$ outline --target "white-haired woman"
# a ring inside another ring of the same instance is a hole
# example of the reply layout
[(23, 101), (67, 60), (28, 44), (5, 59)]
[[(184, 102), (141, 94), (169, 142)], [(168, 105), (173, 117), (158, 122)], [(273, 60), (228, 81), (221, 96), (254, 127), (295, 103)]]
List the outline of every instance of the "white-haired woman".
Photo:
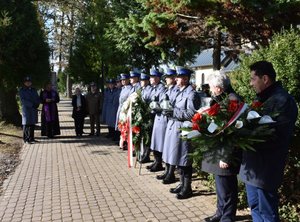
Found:
[[(241, 153), (234, 148), (229, 151), (225, 151), (222, 146), (211, 152), (205, 153), (204, 158), (202, 162), (202, 171), (209, 173), (214, 174), (215, 178), (216, 191), (217, 195), (217, 208), (216, 213), (212, 216), (205, 219), (205, 221), (215, 222), (218, 221), (235, 221), (235, 217), (236, 213), (238, 197), (238, 188), (237, 175), (239, 171), (240, 165)], [(239, 100), (239, 96), (235, 93), (231, 86), (229, 77), (225, 73), (219, 72), (221, 73), (215, 73), (209, 76), (208, 81), (212, 97), (211, 106), (217, 103), (219, 103), (226, 98), (228, 98), (231, 100)]]

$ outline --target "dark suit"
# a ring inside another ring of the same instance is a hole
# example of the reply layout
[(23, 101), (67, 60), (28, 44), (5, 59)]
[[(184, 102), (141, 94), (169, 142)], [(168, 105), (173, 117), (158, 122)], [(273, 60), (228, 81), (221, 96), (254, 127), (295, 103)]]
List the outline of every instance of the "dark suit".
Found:
[(257, 95), (257, 101), (262, 102), (262, 115), (276, 115), (272, 118), (277, 122), (273, 124), (276, 132), (272, 138), (262, 143), (256, 144), (255, 148), (255, 152), (251, 151), (243, 151), (243, 157), (240, 172), (240, 178), (246, 185), (248, 199), (248, 203), (251, 209), (251, 214), (254, 221), (279, 221), (278, 210), (278, 195), (277, 191), (282, 181), (289, 145), (293, 132), (298, 112), (297, 106), (292, 96), (287, 93), (282, 87), (281, 82), (276, 82)]
[(73, 111), (72, 114), (72, 118), (74, 118), (75, 127), (75, 131), (77, 136), (81, 136), (83, 133), (84, 119), (86, 115), (86, 101), (84, 96), (82, 95), (80, 95), (80, 103), (77, 103), (77, 95), (73, 95), (72, 100)]

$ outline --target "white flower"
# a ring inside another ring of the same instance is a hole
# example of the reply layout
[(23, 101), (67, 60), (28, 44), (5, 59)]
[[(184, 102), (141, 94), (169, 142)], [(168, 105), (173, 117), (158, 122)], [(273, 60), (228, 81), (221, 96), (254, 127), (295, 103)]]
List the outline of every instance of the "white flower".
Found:
[(181, 136), (185, 136), (189, 134), (191, 132), (189, 131), (182, 130), (181, 132)]
[(125, 121), (126, 123), (127, 117), (126, 113), (122, 112), (121, 112), (119, 116), (119, 120), (124, 123)]
[(123, 104), (121, 108), (121, 111), (125, 112), (126, 111), (129, 109), (129, 102), (127, 99)]
[(250, 113), (249, 111), (246, 119), (249, 120), (255, 119), (261, 117), (256, 111), (250, 111)]
[(135, 92), (133, 93), (129, 96), (129, 100), (133, 103), (135, 103), (138, 97), (138, 94)]
[(219, 126), (212, 121), (208, 127), (207, 130), (211, 133), (213, 133), (218, 127)]
[(191, 139), (192, 138), (201, 136), (201, 133), (197, 130), (194, 130), (190, 131), (187, 135), (187, 139)]
[(277, 122), (275, 121), (268, 115), (263, 115), (265, 116), (261, 117), (258, 123), (259, 124), (264, 124)]
[(238, 130), (239, 129), (243, 127), (243, 121), (237, 120), (235, 126)]
[(193, 125), (191, 121), (187, 121), (183, 122), (183, 123), (182, 127), (187, 128), (192, 128)]

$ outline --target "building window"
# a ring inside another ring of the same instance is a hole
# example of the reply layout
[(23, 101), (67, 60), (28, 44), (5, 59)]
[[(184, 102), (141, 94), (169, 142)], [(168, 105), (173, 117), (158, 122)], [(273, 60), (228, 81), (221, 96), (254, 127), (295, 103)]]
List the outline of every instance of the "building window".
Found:
[(205, 75), (206, 74), (202, 73), (201, 78), (201, 84), (204, 84), (205, 82)]

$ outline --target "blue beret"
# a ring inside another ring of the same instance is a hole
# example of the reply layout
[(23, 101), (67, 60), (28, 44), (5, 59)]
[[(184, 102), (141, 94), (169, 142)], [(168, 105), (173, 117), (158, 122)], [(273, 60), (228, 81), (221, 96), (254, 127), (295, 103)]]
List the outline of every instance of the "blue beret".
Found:
[(90, 86), (96, 86), (96, 85), (93, 81), (92, 83), (91, 81)]
[(150, 76), (154, 76), (161, 77), (162, 75), (163, 74), (156, 69), (152, 69), (154, 68), (150, 69)]
[(115, 80), (117, 81), (115, 82), (119, 82), (120, 80), (120, 76), (117, 76)]
[(26, 82), (31, 82), (32, 80), (30, 76), (26, 76), (23, 80), (24, 82), (28, 81)]
[(106, 82), (107, 83), (115, 84), (113, 83), (117, 82), (113, 79), (107, 79)]
[(176, 68), (177, 76), (190, 76), (193, 71), (189, 69), (185, 68), (181, 66), (177, 66)]
[(178, 74), (176, 72), (176, 70), (168, 68), (167, 67), (165, 74), (166, 76), (170, 76)]
[(139, 78), (140, 77), (140, 73), (134, 71), (130, 71), (130, 78), (137, 77)]
[(123, 80), (128, 79), (131, 77), (127, 74), (121, 73), (120, 76), (120, 80)]
[(140, 80), (149, 80), (150, 78), (150, 76), (144, 73), (141, 73)]

